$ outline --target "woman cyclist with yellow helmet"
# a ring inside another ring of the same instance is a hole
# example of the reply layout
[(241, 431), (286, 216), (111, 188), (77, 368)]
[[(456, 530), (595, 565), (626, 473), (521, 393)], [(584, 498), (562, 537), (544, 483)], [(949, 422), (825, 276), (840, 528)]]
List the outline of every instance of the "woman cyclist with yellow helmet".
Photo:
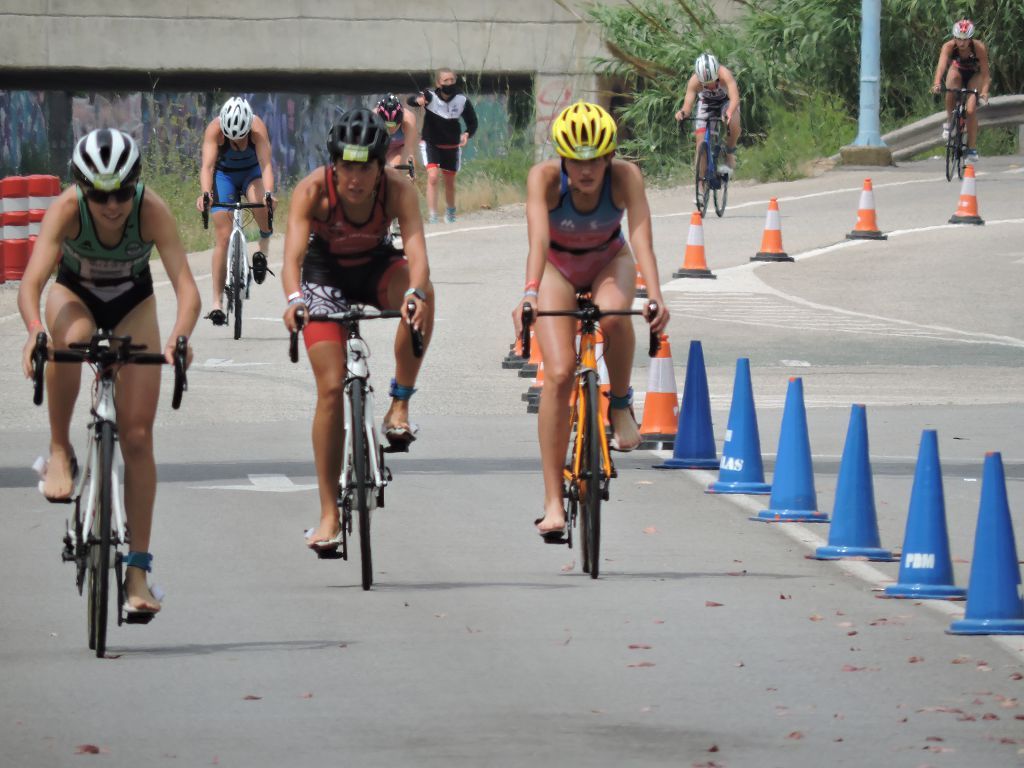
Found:
[[(529, 246), (523, 298), (512, 314), (518, 330), (524, 301), (541, 310), (576, 310), (576, 292), (590, 289), (594, 303), (603, 310), (630, 310), (635, 293), (637, 264), (648, 287), (649, 298), (660, 307), (650, 320), (652, 332), (661, 332), (670, 320), (660, 292), (657, 264), (652, 245), (651, 217), (641, 172), (635, 164), (614, 157), (617, 131), (614, 119), (601, 106), (580, 101), (562, 110), (552, 125), (552, 139), (559, 158), (536, 163), (528, 174), (526, 204)], [(536, 525), (541, 535), (565, 528), (562, 492), (562, 471), (570, 434), (569, 402), (575, 375), (575, 320), (571, 317), (538, 317), (535, 332), (543, 355), (545, 381), (541, 396), (538, 428), (545, 489), (544, 516)], [(636, 339), (629, 316), (609, 316), (600, 320), (611, 391), (610, 420), (618, 450), (633, 450), (640, 442), (639, 428), (631, 410), (632, 391), (629, 385)], [(622, 233), (622, 213), (628, 213), (629, 244)]]

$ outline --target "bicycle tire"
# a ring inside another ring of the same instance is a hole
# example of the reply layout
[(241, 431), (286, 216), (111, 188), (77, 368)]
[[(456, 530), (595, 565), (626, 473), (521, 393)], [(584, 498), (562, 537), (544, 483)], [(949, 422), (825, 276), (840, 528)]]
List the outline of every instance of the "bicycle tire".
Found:
[(586, 485), (581, 484), (581, 497), (580, 502), (584, 527), (583, 531), (585, 558), (589, 567), (587, 571), (592, 579), (598, 578), (600, 554), (602, 455), (601, 441), (597, 431), (602, 428), (599, 409), (599, 387), (596, 373), (588, 371), (584, 373), (584, 390), (586, 394), (586, 406), (581, 473)]
[(241, 339), (242, 329), (242, 307), (245, 296), (244, 263), (244, 254), (236, 238), (232, 256), (232, 288), (235, 312), (234, 319), (234, 340)]
[(725, 213), (727, 201), (729, 181), (729, 176), (726, 174), (721, 174), (718, 176), (719, 184), (713, 191), (714, 206), (717, 217), (722, 217)]
[(362, 390), (362, 382), (358, 381), (352, 383), (351, 394), (351, 411), (353, 474), (352, 480), (355, 488), (355, 501), (358, 520), (360, 547), (362, 587), (364, 591), (370, 589), (373, 580), (370, 529), (370, 511), (368, 501), (368, 490), (369, 486), (367, 445), (366, 434), (364, 427), (364, 394)]
[(707, 172), (710, 165), (710, 150), (706, 142), (702, 142), (698, 147), (695, 165), (695, 200), (698, 211), (702, 217), (706, 214), (711, 189), (707, 176)]
[(89, 588), (88, 610), (90, 649), (94, 650), (97, 658), (105, 656), (109, 599), (109, 587), (111, 536), (112, 496), (115, 491), (112, 486), (113, 446), (114, 441), (112, 424), (104, 422), (100, 424), (99, 447), (99, 466), (95, 469), (99, 473), (100, 491), (99, 508), (94, 512), (98, 515), (99, 531), (98, 541), (90, 535), (88, 584)]
[(965, 163), (966, 148), (965, 123), (965, 119), (962, 115), (958, 120), (957, 140), (956, 163), (957, 176), (961, 180), (963, 179)]
[(956, 161), (955, 154), (955, 133), (952, 130), (946, 144), (945, 163), (945, 176), (947, 181), (951, 181), (954, 173)]

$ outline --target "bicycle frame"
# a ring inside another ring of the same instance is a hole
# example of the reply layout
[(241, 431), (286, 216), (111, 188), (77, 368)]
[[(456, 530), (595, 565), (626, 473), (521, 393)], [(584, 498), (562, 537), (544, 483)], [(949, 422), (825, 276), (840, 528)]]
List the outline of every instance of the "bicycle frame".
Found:
[[(388, 482), (381, 458), (381, 436), (374, 420), (373, 390), (369, 383), (369, 347), (359, 334), (358, 323), (354, 322), (349, 325), (349, 334), (346, 346), (346, 378), (344, 386), (345, 402), (345, 435), (343, 443), (342, 468), (339, 485), (339, 504), (346, 501), (350, 503), (355, 487), (353, 480), (353, 432), (361, 428), (366, 436), (370, 474), (375, 492), (367, 497), (370, 510), (383, 505), (382, 493)], [(363, 414), (356, 414), (352, 402), (352, 389), (357, 385), (363, 390)]]
[[(580, 346), (576, 376), (576, 384), (571, 402), (570, 424), (575, 426), (572, 450), (572, 461), (563, 471), (564, 480), (568, 485), (579, 484), (581, 476), (581, 466), (584, 454), (584, 438), (587, 427), (586, 409), (581, 407), (586, 401), (584, 372), (590, 371), (599, 376), (596, 350), (597, 332), (595, 327), (584, 328), (580, 340)], [(603, 484), (614, 475), (614, 467), (611, 457), (606, 427), (602, 409), (598, 408), (599, 422), (594, 431), (600, 441), (602, 458), (601, 475), (598, 481)]]

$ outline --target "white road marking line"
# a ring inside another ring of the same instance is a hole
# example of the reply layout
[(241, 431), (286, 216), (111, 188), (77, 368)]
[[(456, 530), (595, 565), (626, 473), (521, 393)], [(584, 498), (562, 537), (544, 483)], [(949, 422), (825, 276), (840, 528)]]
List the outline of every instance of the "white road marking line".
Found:
[(285, 492), (297, 492), (317, 489), (317, 484), (295, 484), (288, 476), (277, 474), (249, 474), (248, 478), (250, 482), (246, 485), (200, 486), (189, 486), (194, 489), (211, 490), (230, 490), (272, 492), (280, 493)]

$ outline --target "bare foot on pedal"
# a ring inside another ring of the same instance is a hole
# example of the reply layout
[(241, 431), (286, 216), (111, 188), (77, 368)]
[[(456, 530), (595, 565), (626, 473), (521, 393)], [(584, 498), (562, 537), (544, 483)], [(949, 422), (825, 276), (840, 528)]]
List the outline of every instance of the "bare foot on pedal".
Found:
[(609, 409), (610, 420), (614, 435), (612, 443), (612, 447), (621, 452), (633, 451), (641, 443), (641, 436), (631, 408), (613, 408)]
[(138, 568), (128, 566), (125, 570), (125, 581), (126, 603), (131, 610), (155, 613), (160, 611), (161, 604), (152, 593), (146, 579), (146, 572)]
[(75, 478), (77, 474), (77, 462), (72, 452), (62, 446), (51, 446), (50, 456), (47, 462), (43, 487), (43, 494), (49, 501), (65, 501), (69, 499), (73, 490)]

